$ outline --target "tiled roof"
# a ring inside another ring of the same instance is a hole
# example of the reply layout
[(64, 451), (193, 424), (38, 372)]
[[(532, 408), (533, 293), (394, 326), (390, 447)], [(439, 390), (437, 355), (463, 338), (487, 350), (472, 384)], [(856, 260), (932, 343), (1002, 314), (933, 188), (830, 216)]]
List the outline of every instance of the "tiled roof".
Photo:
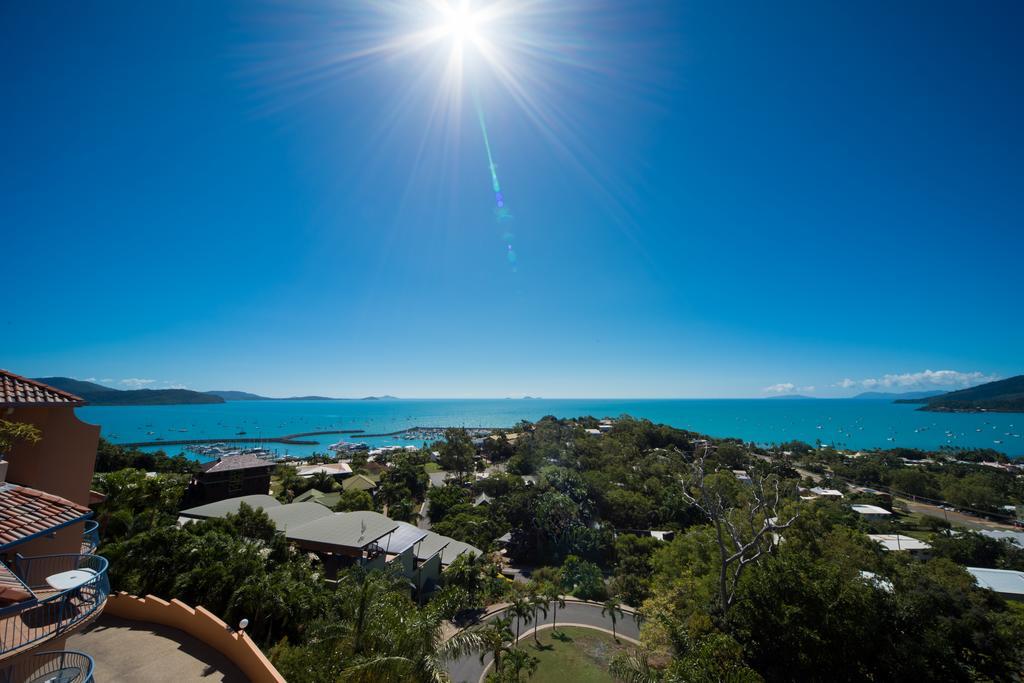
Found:
[(0, 369), (0, 406), (6, 407), (17, 406), (48, 405), (84, 405), (85, 400), (73, 394), (27, 378)]
[(206, 473), (221, 472), (227, 471), (253, 468), (274, 467), (274, 463), (252, 454), (241, 454), (239, 455), (227, 456), (215, 461), (202, 465), (202, 469)]
[(0, 548), (14, 544), (33, 536), (87, 517), (91, 514), (89, 508), (60, 497), (38, 490), (9, 483), (0, 484)]

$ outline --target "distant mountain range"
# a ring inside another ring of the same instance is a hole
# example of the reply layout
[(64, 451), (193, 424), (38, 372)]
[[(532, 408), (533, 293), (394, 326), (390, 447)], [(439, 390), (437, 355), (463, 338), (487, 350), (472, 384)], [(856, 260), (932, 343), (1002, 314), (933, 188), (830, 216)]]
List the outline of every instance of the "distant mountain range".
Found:
[(1006, 379), (991, 382), (966, 389), (945, 393), (929, 398), (907, 399), (896, 401), (902, 403), (919, 403), (924, 404), (920, 410), (944, 412), (975, 412), (982, 411), (1005, 412), (1024, 412), (1024, 374)]
[(231, 401), (262, 400), (370, 400), (396, 399), (392, 396), (371, 396), (360, 399), (344, 399), (319, 396), (302, 396), (282, 398), (274, 398), (241, 391), (212, 391), (202, 392), (185, 389), (150, 389), (122, 390), (87, 381), (64, 377), (43, 377), (35, 380), (74, 394), (82, 398), (92, 405), (118, 406), (137, 405), (206, 404), (216, 404)]
[(380, 396), (370, 396), (359, 399), (340, 398), (320, 396), (299, 396), (279, 398), (264, 396), (242, 391), (226, 390), (215, 390), (204, 392), (206, 394), (216, 396), (221, 398), (226, 401), (280, 400), (287, 400), (294, 401), (305, 400), (309, 401), (314, 400), (328, 400), (333, 401), (356, 400), (396, 400), (396, 397), (388, 395)]
[(917, 391), (897, 393), (875, 392), (866, 392), (853, 396), (852, 399), (873, 400), (881, 400), (904, 401), (920, 399), (924, 399), (944, 394), (946, 392), (939, 390), (932, 390), (930, 391)]
[(224, 399), (220, 397), (186, 389), (151, 389), (121, 390), (90, 382), (64, 377), (43, 377), (36, 380), (54, 387), (75, 394), (93, 405), (125, 406), (132, 405), (206, 404), (223, 403)]

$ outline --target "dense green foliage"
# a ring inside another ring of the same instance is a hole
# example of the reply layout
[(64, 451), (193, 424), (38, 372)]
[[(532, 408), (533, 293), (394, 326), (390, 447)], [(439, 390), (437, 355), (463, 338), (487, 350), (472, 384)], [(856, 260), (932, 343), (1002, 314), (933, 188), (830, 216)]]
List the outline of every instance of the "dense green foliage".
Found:
[(151, 472), (170, 473), (189, 473), (198, 471), (199, 467), (198, 461), (192, 460), (180, 453), (172, 457), (167, 456), (164, 451), (147, 452), (117, 445), (101, 438), (98, 446), (95, 469), (96, 472), (113, 472), (127, 468), (140, 469)]
[[(1008, 542), (951, 530), (940, 518), (928, 524), (902, 512), (899, 503), (847, 487), (850, 482), (992, 509), (1021, 500), (1021, 482), (1006, 470), (982, 465), (989, 453), (892, 451), (853, 456), (794, 442), (772, 453), (732, 440), (715, 441), (646, 421), (620, 418), (598, 436), (594, 419), (558, 420), (550, 417), (474, 447), (461, 429), (430, 449), (393, 453), (388, 463), (362, 463), (381, 472), (375, 495), (351, 491), (342, 495), (336, 509), (386, 509), (393, 518), (411, 519), (426, 500), (433, 530), (489, 551), (501, 547), (531, 575), (529, 583), (508, 581), (489, 558), (462, 556), (444, 572), (441, 591), (427, 606), (416, 606), (399, 577), (351, 570), (335, 586), (323, 580), (318, 562), (288, 547), (264, 514), (245, 509), (227, 519), (175, 526), (176, 503), (188, 475), (145, 476), (135, 471), (110, 472), (96, 482), (111, 497), (98, 509), (115, 587), (202, 603), (232, 623), (243, 617), (289, 681), (440, 680), (444, 658), (460, 652), (489, 652), (498, 660), (491, 681), (523, 681), (539, 661), (517, 637), (543, 614), (557, 615), (567, 595), (601, 602), (605, 617), (621, 626), (623, 604), (641, 608), (643, 648), (617, 658), (613, 670), (622, 681), (1015, 680), (1024, 665), (1024, 611), (977, 587), (963, 566), (1024, 568), (1024, 552)], [(507, 618), (445, 642), (442, 621), (464, 608), (480, 608), (499, 601), (511, 604)], [(881, 549), (865, 531), (911, 531), (931, 539), (934, 559), (922, 560)], [(340, 486), (329, 476), (303, 480), (283, 466), (276, 477), (286, 501), (302, 486), (337, 492)], [(864, 521), (848, 507), (857, 500), (880, 502), (893, 508), (892, 521)], [(803, 500), (810, 474), (846, 491), (846, 499)], [(433, 452), (457, 476), (432, 489), (427, 482)], [(675, 533), (671, 542), (652, 537), (650, 529)]]
[(39, 429), (32, 425), (25, 423), (0, 419), (0, 455), (4, 455), (17, 443), (21, 442), (33, 444), (38, 442), (41, 438), (41, 433)]

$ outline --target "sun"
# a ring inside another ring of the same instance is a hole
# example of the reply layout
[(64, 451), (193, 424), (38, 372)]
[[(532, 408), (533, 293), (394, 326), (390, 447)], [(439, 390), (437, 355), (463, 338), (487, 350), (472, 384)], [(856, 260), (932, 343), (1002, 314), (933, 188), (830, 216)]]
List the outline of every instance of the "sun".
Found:
[(462, 3), (457, 6), (447, 5), (442, 8), (443, 17), (441, 27), (444, 34), (460, 47), (468, 42), (479, 43), (481, 37), (479, 16), (469, 7), (468, 3)]

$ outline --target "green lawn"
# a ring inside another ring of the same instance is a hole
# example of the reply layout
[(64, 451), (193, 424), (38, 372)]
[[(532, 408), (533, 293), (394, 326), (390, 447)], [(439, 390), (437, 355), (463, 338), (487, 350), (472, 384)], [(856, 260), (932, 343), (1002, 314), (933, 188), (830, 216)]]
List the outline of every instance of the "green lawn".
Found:
[(434, 472), (441, 471), (441, 467), (436, 463), (432, 462), (424, 463), (424, 469), (428, 474)]
[(539, 635), (541, 649), (537, 648), (532, 637), (524, 638), (520, 643), (532, 655), (540, 660), (536, 673), (529, 679), (529, 683), (614, 683), (615, 679), (608, 673), (608, 666), (612, 658), (619, 652), (627, 649), (628, 641), (613, 642), (610, 634), (592, 630), (573, 627), (558, 627), (558, 631), (565, 639), (552, 638), (552, 629), (542, 630)]

